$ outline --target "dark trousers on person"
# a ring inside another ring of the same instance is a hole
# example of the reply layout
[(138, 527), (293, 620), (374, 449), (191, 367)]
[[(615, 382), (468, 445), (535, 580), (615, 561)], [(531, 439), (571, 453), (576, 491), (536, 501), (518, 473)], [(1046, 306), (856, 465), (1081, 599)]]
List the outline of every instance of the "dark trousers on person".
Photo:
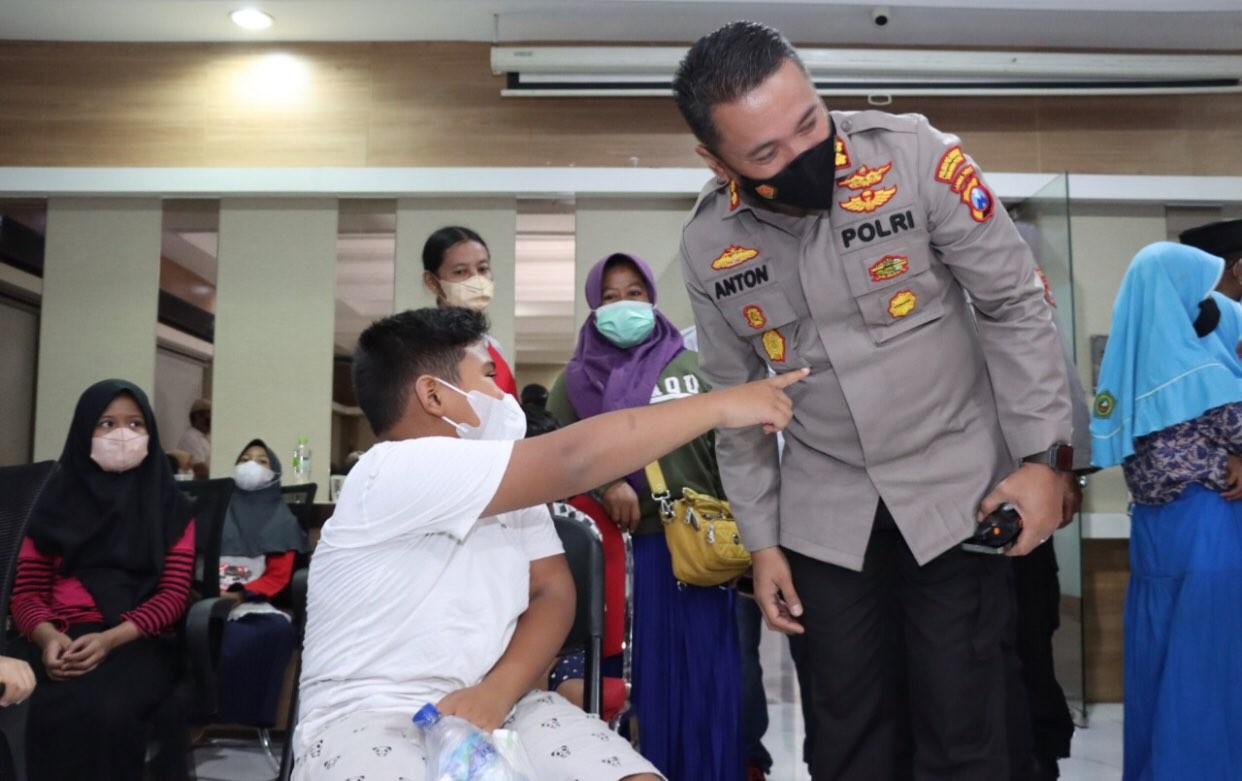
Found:
[[(179, 663), (175, 643), (170, 637), (141, 638), (112, 650), (97, 668), (79, 677), (58, 681), (49, 679), (38, 649), (25, 641), (19, 641), (20, 655), (28, 660), (36, 671), (37, 685), (31, 697), (26, 746), (29, 781), (64, 781), (68, 779), (90, 779), (94, 781), (133, 781), (144, 778), (148, 715), (169, 695), (177, 678)], [(104, 630), (102, 625), (84, 624), (69, 627), (66, 634), (72, 638)]]
[(215, 722), (233, 723), (265, 728), (274, 726), (286, 669), (295, 644), (295, 634), (291, 622), (280, 614), (253, 614), (227, 622), (223, 636), (218, 674), (219, 693)]
[(1052, 641), (1053, 635), (1060, 625), (1060, 592), (1057, 562), (1053, 545), (1049, 542), (1038, 547), (1026, 556), (1013, 559), (1017, 612), (1017, 653), (1020, 661), (1033, 743), (1034, 775), (1041, 781), (1058, 778), (1057, 759), (1069, 757), (1074, 725), (1064, 693), (1056, 678)]
[(1004, 645), (1006, 631), (1011, 631), (1013, 602), (1010, 563), (1005, 557), (965, 553), (956, 548), (919, 567), (887, 510), (881, 502), (877, 510), (862, 572), (855, 572), (786, 550), (795, 585), (804, 609), (805, 643), (811, 666), (810, 695), (816, 718), (812, 774), (815, 781), (879, 781), (951, 779), (955, 781), (996, 781), (1009, 777), (1007, 694), (1013, 669)]

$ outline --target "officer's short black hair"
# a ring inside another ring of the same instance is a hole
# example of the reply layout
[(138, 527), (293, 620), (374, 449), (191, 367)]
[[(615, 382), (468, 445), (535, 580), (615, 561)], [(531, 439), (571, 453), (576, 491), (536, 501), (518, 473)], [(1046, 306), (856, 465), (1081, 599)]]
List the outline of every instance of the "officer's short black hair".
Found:
[(482, 313), (458, 307), (443, 307), (409, 310), (375, 322), (360, 335), (353, 359), (353, 378), (357, 402), (375, 433), (382, 435), (400, 420), (407, 405), (411, 386), (421, 375), (431, 375), (452, 383), (460, 382), (459, 365), (465, 356), (466, 349), (484, 339), (488, 329), (488, 321)]
[(674, 77), (673, 88), (676, 105), (693, 133), (704, 146), (714, 150), (720, 139), (711, 116), (711, 109), (718, 104), (735, 101), (758, 86), (771, 76), (788, 60), (797, 63), (805, 74), (806, 69), (789, 40), (777, 30), (756, 22), (736, 20), (701, 38), (692, 46), (681, 62)]

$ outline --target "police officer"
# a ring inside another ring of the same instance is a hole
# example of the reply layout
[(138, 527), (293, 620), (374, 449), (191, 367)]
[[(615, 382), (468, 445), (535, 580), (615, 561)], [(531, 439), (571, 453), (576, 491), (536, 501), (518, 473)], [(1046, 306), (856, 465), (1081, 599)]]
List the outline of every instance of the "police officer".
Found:
[(1005, 627), (1012, 627), (1011, 570), (1005, 557), (960, 551), (979, 518), (1005, 502), (1016, 506), (1025, 524), (1010, 553), (1023, 556), (1049, 537), (1061, 522), (1063, 488), (1056, 470), (1070, 468), (1070, 405), (1057, 332), (1029, 251), (958, 139), (935, 130), (920, 115), (826, 112), (794, 49), (778, 31), (740, 21), (702, 38), (689, 50), (673, 82), (676, 101), (717, 181), (705, 188), (683, 231), (680, 260), (695, 314), (702, 370), (717, 387), (810, 366), (812, 375), (791, 389), (795, 410), (779, 464), (773, 439), (756, 430), (718, 433), (718, 458), (725, 487), (754, 558), (755, 593), (772, 628), (804, 634), (814, 668), (810, 695), (817, 717), (812, 774), (819, 779), (1003, 779), (1007, 777)]
[(1242, 219), (1215, 222), (1184, 231), (1179, 236), (1180, 242), (1197, 248), (1218, 256), (1225, 260), (1225, 271), (1215, 290), (1234, 301), (1242, 300), (1242, 266), (1238, 262), (1242, 257)]

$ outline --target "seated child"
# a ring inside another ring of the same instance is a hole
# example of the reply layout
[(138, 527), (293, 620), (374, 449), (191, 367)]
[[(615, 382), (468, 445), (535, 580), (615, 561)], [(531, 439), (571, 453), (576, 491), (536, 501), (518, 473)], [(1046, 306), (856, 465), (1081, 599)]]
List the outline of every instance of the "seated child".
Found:
[(712, 428), (761, 425), (776, 432), (790, 420), (792, 405), (782, 388), (805, 376), (805, 370), (684, 400), (601, 415), (536, 439), (522, 440), (526, 421), (518, 404), (495, 385), (482, 314), (448, 307), (408, 311), (375, 323), (361, 335), (355, 354), (354, 377), (358, 402), (381, 441), (369, 450), (349, 475), (311, 563), (299, 723), (295, 737), (295, 777), (307, 781), (342, 781), (355, 777), (424, 780), (425, 754), (411, 715), (428, 702), (489, 732), (503, 725), (517, 732), (540, 780), (653, 781), (661, 777), (628, 743), (554, 693), (536, 691), (572, 625), (575, 590), (545, 502), (579, 493), (629, 472)]

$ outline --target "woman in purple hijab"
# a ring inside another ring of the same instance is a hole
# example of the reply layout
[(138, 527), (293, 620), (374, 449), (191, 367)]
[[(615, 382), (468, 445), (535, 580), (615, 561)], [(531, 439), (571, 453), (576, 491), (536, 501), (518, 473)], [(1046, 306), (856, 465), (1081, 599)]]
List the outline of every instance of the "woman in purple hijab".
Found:
[[(745, 775), (739, 740), (741, 675), (732, 590), (686, 586), (675, 581), (658, 509), (641, 470), (598, 490), (611, 521), (633, 534), (635, 579), (634, 600), (633, 702), (642, 730), (641, 751), (671, 781), (740, 781)], [(678, 329), (655, 306), (657, 295), (654, 276), (645, 262), (630, 254), (614, 253), (597, 262), (586, 278), (585, 295), (592, 312), (580, 330), (576, 351), (550, 392), (547, 408), (564, 425), (607, 411), (660, 403), (709, 390), (698, 370), (697, 353), (686, 349)], [(683, 487), (723, 497), (714, 454), (714, 437), (708, 433), (659, 459), (670, 492), (679, 497)]]

